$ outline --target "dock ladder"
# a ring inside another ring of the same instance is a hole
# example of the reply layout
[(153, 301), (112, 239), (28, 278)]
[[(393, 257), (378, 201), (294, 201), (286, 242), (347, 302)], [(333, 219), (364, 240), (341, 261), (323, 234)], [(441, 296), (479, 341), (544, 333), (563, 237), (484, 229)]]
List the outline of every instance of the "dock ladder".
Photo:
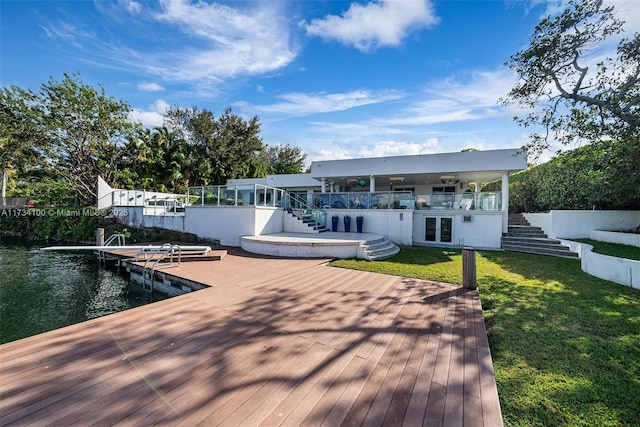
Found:
[[(159, 263), (169, 258), (166, 267), (179, 266), (181, 261), (181, 247), (170, 243), (166, 243), (161, 246), (152, 250), (145, 250), (146, 248), (141, 249), (136, 256), (136, 260), (139, 260), (140, 255), (145, 255), (145, 262), (143, 266), (143, 274), (142, 287), (144, 291), (151, 292), (153, 291), (153, 285), (155, 277), (155, 273), (158, 268)], [(177, 255), (177, 264), (174, 265), (174, 255)]]
[[(103, 246), (125, 246), (126, 244), (125, 239), (125, 235), (121, 233), (114, 233), (105, 241)], [(98, 249), (97, 251), (98, 261), (104, 263), (107, 257), (105, 249)]]

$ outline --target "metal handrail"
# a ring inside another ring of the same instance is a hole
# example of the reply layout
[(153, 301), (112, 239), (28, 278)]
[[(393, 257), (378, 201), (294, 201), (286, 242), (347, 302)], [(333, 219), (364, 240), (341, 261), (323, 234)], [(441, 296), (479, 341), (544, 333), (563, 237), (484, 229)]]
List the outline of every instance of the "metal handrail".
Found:
[[(174, 252), (178, 251), (178, 266), (180, 265), (181, 259), (181, 249), (179, 245), (174, 245), (170, 243), (166, 243), (161, 246), (150, 253), (150, 257), (146, 259), (143, 268), (143, 290), (151, 292), (153, 291), (153, 282), (157, 265), (169, 255), (170, 256), (169, 267), (173, 267), (173, 258)], [(136, 256), (136, 260), (140, 253), (147, 253), (143, 248)], [(147, 273), (149, 273), (149, 284), (147, 288)], [(148, 267), (149, 261), (154, 261), (150, 268)], [(157, 259), (153, 259), (155, 255), (160, 255)]]
[[(286, 202), (285, 209), (290, 209), (293, 215), (300, 219), (306, 214), (310, 214), (314, 218), (313, 229), (317, 230), (320, 228), (325, 226), (326, 222), (326, 213), (322, 210), (310, 207), (306, 199), (292, 194), (287, 192), (285, 195)], [(301, 216), (298, 216), (295, 211), (301, 211)], [(295, 208), (294, 209), (292, 201), (299, 207)]]
[[(117, 242), (117, 246), (126, 246), (124, 234), (120, 233), (114, 233), (106, 240), (102, 246), (110, 246), (113, 242)], [(97, 249), (98, 260), (104, 262), (106, 261), (106, 249)]]

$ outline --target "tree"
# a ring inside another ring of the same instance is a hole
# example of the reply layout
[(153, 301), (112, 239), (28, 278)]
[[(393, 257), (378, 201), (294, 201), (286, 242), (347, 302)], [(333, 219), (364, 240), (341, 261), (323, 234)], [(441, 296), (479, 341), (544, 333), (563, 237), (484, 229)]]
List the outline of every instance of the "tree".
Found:
[(112, 182), (119, 162), (120, 152), (118, 145), (133, 129), (133, 125), (128, 119), (130, 108), (127, 103), (107, 96), (102, 86), (97, 90), (91, 86), (82, 83), (79, 75), (69, 75), (65, 73), (61, 83), (51, 79), (41, 86), (40, 105), (43, 123), (54, 149), (51, 154), (51, 159), (63, 178), (72, 185), (81, 201), (88, 204), (95, 203), (97, 195), (96, 182), (99, 174), (108, 182)]
[(40, 92), (26, 90), (13, 86), (2, 89), (2, 122), (1, 133), (2, 149), (0, 159), (5, 170), (13, 165), (23, 164), (22, 168), (41, 171), (49, 167), (51, 177), (58, 181), (67, 183), (70, 191), (82, 203), (95, 204), (97, 194), (96, 184), (98, 175), (111, 182), (119, 163), (122, 150), (118, 143), (135, 127), (128, 119), (129, 107), (124, 101), (107, 97), (103, 88), (96, 89), (82, 83), (79, 75), (64, 74), (63, 81), (56, 81), (52, 78), (46, 83), (41, 85)]
[(534, 157), (549, 147), (549, 139), (553, 138), (564, 144), (580, 139), (591, 141), (607, 139), (638, 145), (640, 118), (640, 34), (636, 33), (631, 39), (624, 38), (618, 43), (616, 58), (607, 57), (595, 62), (601, 47), (623, 31), (623, 22), (615, 17), (613, 6), (603, 7), (602, 0), (570, 0), (565, 11), (554, 17), (548, 16), (537, 25), (528, 47), (513, 55), (506, 64), (518, 75), (519, 81), (504, 100), (504, 104), (517, 103), (531, 110), (525, 117), (514, 117), (520, 125), (526, 127), (541, 125), (545, 132), (532, 134), (530, 142), (525, 146)]
[(28, 177), (32, 171), (46, 167), (43, 154), (47, 149), (41, 127), (31, 107), (35, 100), (35, 94), (16, 87), (0, 89), (0, 170), (2, 174), (1, 188), (1, 198), (5, 198), (10, 174), (14, 176), (19, 174), (28, 179)]
[(288, 145), (267, 146), (265, 152), (267, 164), (268, 162), (269, 173), (274, 174), (297, 174), (302, 173), (304, 165), (307, 155), (301, 151), (300, 147), (295, 147)]
[(190, 109), (174, 108), (167, 111), (165, 118), (165, 125), (183, 139), (189, 148), (191, 159), (190, 169), (186, 175), (190, 185), (204, 185), (224, 183), (227, 179), (254, 177), (263, 174), (266, 170), (260, 163), (260, 154), (264, 148), (262, 141), (259, 135), (261, 125), (257, 117), (246, 121), (228, 109), (216, 120), (212, 112), (194, 107)]
[(134, 137), (130, 138), (123, 148), (122, 162), (118, 171), (116, 182), (121, 184), (125, 187), (140, 187), (150, 190), (163, 192), (184, 193), (187, 188), (187, 174), (190, 170), (191, 158), (188, 145), (177, 133), (163, 126), (152, 129), (140, 129)]

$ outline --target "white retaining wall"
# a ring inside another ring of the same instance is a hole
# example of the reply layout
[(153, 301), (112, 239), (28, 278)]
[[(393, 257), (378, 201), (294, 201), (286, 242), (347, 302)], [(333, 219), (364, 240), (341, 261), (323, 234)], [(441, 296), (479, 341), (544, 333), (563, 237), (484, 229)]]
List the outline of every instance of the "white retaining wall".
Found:
[(547, 213), (525, 213), (524, 216), (532, 226), (539, 226), (551, 238), (563, 239), (582, 238), (588, 238), (593, 230), (618, 231), (634, 228), (640, 225), (640, 211), (608, 211), (586, 210), (553, 210)]
[(131, 226), (149, 228), (156, 227), (170, 230), (195, 234), (199, 237), (214, 240), (219, 240), (222, 245), (240, 247), (240, 236), (246, 235), (251, 236), (255, 235), (282, 232), (282, 210), (276, 208), (262, 207), (196, 207), (186, 207), (185, 215), (180, 216), (168, 215), (143, 215), (143, 207), (123, 207), (118, 209), (126, 210), (128, 214), (119, 217), (122, 223)]
[(252, 206), (242, 207), (208, 207), (186, 207), (187, 226), (188, 232), (196, 234), (200, 237), (219, 240), (222, 245), (240, 247), (240, 236), (252, 236), (262, 234), (282, 232), (282, 211), (276, 208), (256, 208)]
[(569, 246), (571, 250), (578, 253), (581, 259), (581, 269), (585, 272), (593, 276), (616, 283), (635, 288), (640, 290), (640, 261), (625, 259), (599, 254), (592, 251), (593, 246), (583, 243), (566, 240), (562, 240), (562, 243)]
[(141, 206), (130, 206), (128, 207), (118, 207), (117, 209), (119, 213), (127, 212), (127, 215), (118, 215), (120, 222), (127, 225), (137, 227), (151, 228), (155, 227), (180, 232), (190, 232), (186, 229), (185, 216), (169, 215), (164, 216), (156, 215), (144, 215), (143, 212), (144, 208)]
[(640, 234), (624, 233), (617, 232), (601, 231), (597, 230), (590, 233), (590, 239), (599, 241), (604, 242), (621, 244), (631, 246), (640, 247)]

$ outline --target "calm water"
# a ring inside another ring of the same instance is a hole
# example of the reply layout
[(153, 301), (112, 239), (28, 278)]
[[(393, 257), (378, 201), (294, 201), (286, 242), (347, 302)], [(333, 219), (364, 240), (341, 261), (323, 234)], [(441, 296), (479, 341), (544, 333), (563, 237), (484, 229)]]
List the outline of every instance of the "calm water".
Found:
[(4, 343), (124, 310), (167, 298), (163, 294), (143, 292), (139, 284), (130, 283), (127, 273), (119, 274), (115, 269), (100, 267), (93, 252), (40, 252), (39, 247), (5, 241), (0, 239), (0, 343)]

